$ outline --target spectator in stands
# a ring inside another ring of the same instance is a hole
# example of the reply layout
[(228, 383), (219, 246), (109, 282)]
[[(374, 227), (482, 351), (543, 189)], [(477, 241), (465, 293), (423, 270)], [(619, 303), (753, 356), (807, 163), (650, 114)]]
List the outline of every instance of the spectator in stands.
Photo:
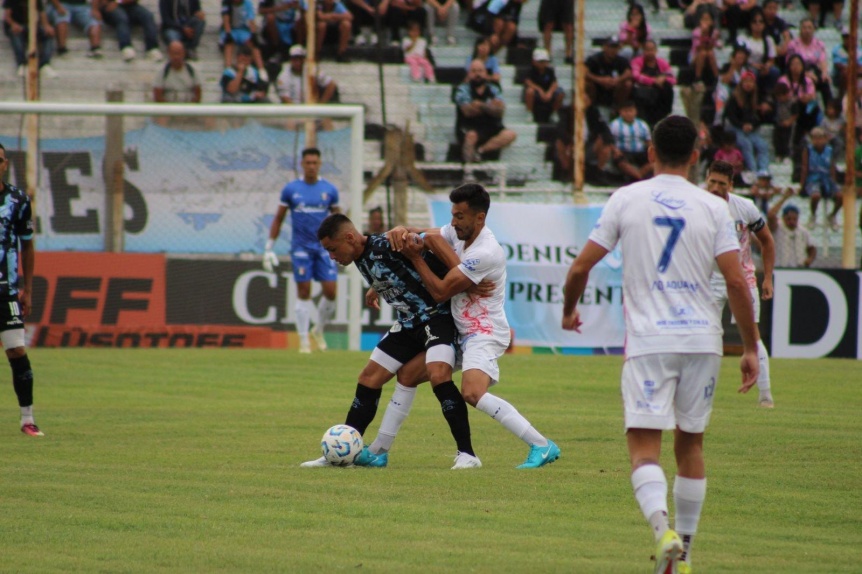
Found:
[(296, 22), (300, 12), (300, 0), (260, 0), (258, 7), (258, 13), (262, 18), (263, 36), (266, 40), (268, 51), (267, 55), (274, 62), (281, 62), (282, 56), (297, 40), (296, 35)]
[(799, 115), (800, 102), (792, 96), (790, 87), (785, 83), (779, 82), (774, 89), (774, 109), (773, 148), (777, 161), (784, 163), (788, 161), (792, 154), (791, 143), (794, 139), (794, 131)]
[(772, 184), (772, 176), (769, 174), (760, 174), (750, 189), (750, 193), (755, 203), (764, 214), (768, 212), (768, 205), (769, 201), (773, 196), (780, 195), (782, 192), (780, 188)]
[[(721, 47), (720, 32), (710, 11), (702, 11), (698, 27), (692, 31), (691, 48), (687, 62), (694, 67), (694, 82), (711, 84), (718, 75), (719, 71), (716, 56), (716, 50)], [(704, 70), (711, 72), (705, 76), (710, 79), (704, 83)]]
[(266, 80), (262, 79), (261, 71), (253, 63), (253, 56), (252, 49), (246, 45), (240, 45), (237, 51), (236, 64), (225, 69), (220, 82), (222, 89), (222, 103), (270, 103), (266, 95), (268, 86)]
[(454, 97), (457, 108), (456, 134), (462, 146), (462, 156), (465, 164), (483, 161), (483, 154), (499, 150), (509, 146), (516, 138), (516, 133), (504, 127), (502, 120), (505, 110), (505, 105), (500, 88), (487, 79), (485, 65), (479, 60), (474, 60), (470, 68), (466, 82), (460, 84), (456, 90)]
[(219, 37), (219, 45), (223, 52), (225, 67), (229, 68), (234, 60), (235, 47), (246, 47), (250, 50), (255, 66), (264, 76), (264, 81), (268, 81), (263, 63), (262, 55), (258, 46), (256, 36), (258, 30), (255, 20), (255, 9), (252, 0), (222, 0), (221, 7), (221, 27)]
[[(300, 104), (307, 103), (306, 92), (307, 88), (305, 76), (303, 72), (306, 58), (306, 50), (302, 45), (296, 44), (289, 49), (289, 65), (284, 67), (276, 79), (277, 93), (281, 102), (287, 104)], [(337, 102), (337, 85), (331, 77), (318, 70), (315, 85), (314, 102), (323, 104)]]
[(728, 31), (728, 40), (731, 44), (737, 42), (738, 32), (740, 28), (747, 29), (754, 11), (759, 9), (757, 0), (723, 0), (722, 11), (723, 9), (723, 20)]
[(754, 171), (759, 175), (769, 173), (769, 165), (770, 161), (769, 146), (760, 134), (759, 130), (762, 120), (758, 100), (756, 78), (753, 72), (747, 71), (742, 74), (741, 82), (734, 89), (725, 108), (724, 121), (725, 129), (735, 134), (738, 147), (743, 155), (746, 170), (743, 174), (743, 180), (746, 185), (751, 185), (754, 181)]
[(627, 12), (626, 20), (620, 24), (618, 35), (621, 45), (620, 56), (630, 59), (640, 54), (644, 44), (647, 40), (651, 39), (651, 29), (647, 22), (643, 7), (637, 3), (631, 3)]
[(817, 23), (817, 26), (821, 28), (825, 26), (826, 21), (826, 17), (830, 10), (832, 14), (834, 26), (841, 29), (841, 21), (844, 4), (844, 0), (802, 0), (802, 3), (807, 9), (812, 22)]
[(719, 72), (717, 85), (713, 95), (713, 99), (715, 106), (715, 111), (714, 124), (720, 124), (723, 122), (725, 106), (735, 88), (739, 83), (744, 72), (751, 71), (748, 67), (748, 49), (743, 45), (737, 44), (733, 46), (730, 60), (722, 66)]
[(671, 113), (673, 107), (674, 97), (673, 86), (677, 83), (669, 62), (657, 56), (658, 49), (654, 40), (646, 40), (643, 45), (643, 54), (633, 58), (631, 62), (632, 75), (634, 82), (633, 97), (638, 108), (638, 113), (652, 128), (659, 121)]
[(770, 99), (775, 85), (781, 73), (775, 62), (777, 55), (776, 45), (773, 38), (764, 34), (765, 24), (763, 12), (760, 8), (756, 8), (751, 11), (747, 33), (739, 36), (736, 41), (748, 49), (748, 64), (757, 74), (758, 91), (763, 96)]
[(148, 58), (156, 62), (161, 62), (164, 58), (158, 47), (158, 32), (153, 13), (135, 0), (92, 0), (100, 3), (100, 8), (104, 21), (114, 27), (122, 57), (127, 62), (133, 60), (137, 55), (132, 45), (131, 34), (131, 27), (136, 25), (143, 28), (145, 49)]
[(819, 122), (820, 109), (816, 101), (816, 95), (814, 82), (805, 72), (805, 65), (802, 59), (797, 53), (788, 58), (786, 74), (779, 78), (779, 83), (784, 83), (789, 87), (792, 101), (798, 105), (798, 117), (794, 131), (792, 144), (795, 148), (808, 133)]
[(427, 28), (427, 36), (434, 45), (438, 43), (434, 30), (434, 24), (445, 23), (446, 27), (446, 43), (451, 46), (457, 45), (456, 32), (459, 26), (460, 6), (456, 0), (426, 0), (425, 4)]
[(390, 46), (399, 46), (402, 38), (401, 33), (401, 28), (406, 26), (408, 22), (413, 21), (420, 23), (420, 29), (425, 29), (427, 25), (427, 15), (425, 11), (423, 0), (383, 0), (383, 3), (388, 3), (388, 7), (386, 19), (390, 32)]
[[(716, 161), (720, 160), (730, 164), (733, 168), (733, 176), (732, 178), (734, 187), (742, 186), (746, 184), (741, 177), (745, 167), (744, 157), (737, 144), (736, 134), (732, 131), (728, 130), (723, 130), (719, 132), (720, 140), (718, 141), (719, 147), (713, 155), (712, 161)], [(768, 172), (761, 175), (767, 176)]]
[(407, 35), (402, 41), (402, 50), (404, 54), (405, 63), (409, 66), (412, 80), (415, 82), (427, 81), (425, 82), (436, 83), (434, 68), (428, 57), (428, 49), (427, 40), (421, 35), (421, 31), (419, 23), (415, 21), (409, 21), (407, 27)]
[(687, 29), (693, 30), (699, 27), (703, 13), (708, 12), (712, 17), (713, 22), (717, 23), (721, 21), (722, 13), (721, 8), (722, 4), (720, 0), (694, 0), (688, 3), (688, 0), (683, 0), (683, 4), (687, 4), (684, 11), (684, 24)]
[[(833, 48), (831, 55), (832, 65), (832, 81), (837, 90), (837, 99), (843, 99), (847, 86), (847, 72), (849, 60), (848, 54), (850, 46), (850, 37), (849, 30), (845, 27), (842, 32), (842, 42)], [(857, 47), (857, 60), (858, 68), (857, 75), (857, 92), (862, 86), (860, 79), (862, 76), (862, 48)]]
[(368, 225), (365, 231), (368, 234), (378, 234), (385, 233), (388, 229), (385, 224), (383, 211), (382, 207), (378, 206), (369, 210), (368, 217)]
[(528, 0), (490, 0), (487, 9), (492, 22), (492, 45), (498, 49), (501, 47), (507, 47), (517, 36), (520, 14), (523, 3)]
[(167, 48), (168, 62), (156, 73), (153, 85), (153, 98), (155, 102), (164, 103), (200, 103), (202, 94), (201, 85), (194, 67), (186, 61), (186, 52), (184, 44), (179, 40), (174, 40), (169, 43)]
[[(614, 139), (607, 124), (603, 120), (597, 107), (593, 105), (588, 96), (584, 95), (585, 132), (583, 136), (585, 153), (584, 180), (593, 185), (608, 186), (622, 183), (614, 179), (609, 170), (612, 166), (612, 157), (614, 149)], [(554, 179), (565, 182), (571, 182), (574, 177), (574, 112), (572, 104), (559, 109), (559, 122), (554, 144)]]
[(565, 51), (565, 64), (573, 64), (574, 28), (574, 0), (541, 0), (538, 17), (539, 28), (542, 32), (544, 48), (552, 55), (552, 33), (559, 27), (563, 31)]
[(630, 99), (633, 86), (632, 73), (629, 61), (619, 55), (620, 46), (619, 37), (611, 36), (605, 41), (601, 52), (592, 55), (584, 61), (587, 69), (586, 78), (586, 84), (587, 92), (592, 102), (601, 107), (610, 108), (620, 105)]
[(846, 122), (842, 116), (842, 105), (840, 101), (833, 99), (825, 107), (825, 114), (819, 126), (824, 130), (827, 136), (827, 143), (832, 146), (834, 155), (837, 161), (841, 161), (844, 156), (845, 146), (845, 142)]
[[(352, 29), (352, 15), (340, 0), (320, 0), (316, 5), (316, 53), (319, 59), (325, 41), (331, 42), (334, 38), (337, 42), (336, 60), (340, 62), (348, 62), (347, 47), (351, 37)], [(390, 4), (389, 13), (390, 17), (392, 13), (392, 5)]]
[[(23, 77), (26, 72), (26, 56), (28, 41), (28, 0), (4, 0), (3, 4), (4, 12), (4, 31), (9, 38), (15, 57), (18, 77)], [(37, 33), (37, 37), (39, 57), (39, 69), (49, 78), (54, 78), (58, 75), (49, 64), (53, 55), (55, 30), (48, 19), (41, 0), (37, 0), (37, 6), (39, 26)]]
[(816, 212), (821, 199), (833, 199), (834, 205), (832, 212), (827, 216), (827, 223), (834, 231), (839, 228), (836, 216), (841, 207), (843, 199), (836, 177), (836, 159), (834, 155), (832, 146), (828, 144), (828, 137), (825, 131), (820, 127), (814, 127), (810, 133), (810, 143), (802, 149), (802, 167), (800, 183), (801, 195), (805, 197), (810, 197), (810, 217), (808, 223), (810, 229), (816, 225)]
[(204, 12), (201, 6), (200, 0), (159, 0), (159, 6), (162, 36), (166, 46), (176, 40), (181, 41), (185, 47), (186, 55), (190, 60), (196, 60), (198, 46), (206, 25)]
[[(791, 204), (781, 209), (782, 205), (793, 195), (793, 188), (788, 188), (776, 204), (771, 207), (767, 215), (768, 226), (773, 235), (776, 253), (775, 267), (798, 268), (811, 266), (816, 258), (816, 248), (808, 230), (799, 225), (799, 208)], [(781, 222), (777, 218), (780, 210), (782, 215)]]
[(554, 70), (550, 63), (550, 57), (547, 51), (542, 48), (535, 48), (532, 54), (532, 64), (529, 74), (525, 80), (523, 92), (523, 100), (527, 108), (531, 112), (536, 123), (546, 123), (550, 120), (551, 114), (558, 111), (563, 103), (564, 93), (559, 86)]
[(472, 62), (477, 59), (483, 62), (486, 70), (486, 76), (488, 80), (499, 85), (501, 78), (501, 70), (498, 59), (492, 52), (492, 45), (490, 37), (480, 37), (476, 39), (472, 56), (467, 59), (465, 66), (465, 71), (469, 72)]
[(764, 20), (764, 34), (772, 38), (776, 48), (776, 57), (775, 64), (783, 71), (785, 67), (787, 48), (792, 39), (791, 26), (782, 18), (778, 16), (779, 6), (778, 0), (765, 0), (762, 7)]
[(49, 21), (56, 29), (57, 56), (61, 56), (68, 52), (67, 44), (69, 25), (74, 24), (82, 30), (88, 36), (90, 48), (86, 55), (91, 58), (101, 58), (101, 32), (102, 16), (97, 7), (98, 1), (78, 0), (50, 0), (46, 7), (46, 11)]
[(787, 59), (798, 54), (805, 64), (806, 72), (810, 74), (816, 83), (816, 87), (821, 94), (824, 106), (831, 98), (831, 82), (829, 73), (826, 47), (823, 42), (814, 36), (815, 30), (814, 23), (811, 18), (803, 18), (799, 24), (799, 36), (790, 42), (787, 49)]
[(634, 101), (626, 101), (618, 108), (619, 116), (611, 122), (609, 127), (615, 141), (613, 153), (613, 159), (617, 168), (632, 181), (639, 181), (650, 177), (653, 169), (647, 154), (647, 150), (651, 141), (651, 132), (649, 127), (644, 121), (637, 117), (637, 109)]

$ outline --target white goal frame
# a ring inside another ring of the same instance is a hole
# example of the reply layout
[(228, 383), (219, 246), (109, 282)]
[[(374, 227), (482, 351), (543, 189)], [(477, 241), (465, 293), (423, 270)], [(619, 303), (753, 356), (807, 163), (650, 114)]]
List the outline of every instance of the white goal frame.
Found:
[[(349, 179), (351, 202), (348, 208), (348, 216), (357, 223), (363, 220), (363, 165), (364, 109), (361, 105), (337, 104), (311, 105), (257, 104), (252, 105), (234, 104), (169, 104), (107, 103), (0, 102), (0, 114), (100, 116), (145, 116), (210, 117), (307, 119), (328, 118), (349, 120), (351, 131), (350, 135), (351, 171)], [(348, 268), (349, 285), (348, 298), (348, 350), (360, 350), (363, 283), (357, 268), (354, 264)]]

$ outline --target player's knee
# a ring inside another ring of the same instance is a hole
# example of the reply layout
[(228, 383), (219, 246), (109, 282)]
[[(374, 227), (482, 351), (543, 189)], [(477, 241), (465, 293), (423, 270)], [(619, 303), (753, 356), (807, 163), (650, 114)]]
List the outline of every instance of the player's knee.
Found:
[(432, 385), (435, 385), (452, 380), (452, 368), (447, 363), (435, 362), (427, 364), (427, 368), (429, 379)]
[(20, 358), (26, 355), (26, 347), (22, 346), (11, 348), (5, 351), (8, 359), (15, 359)]
[(486, 391), (482, 389), (470, 387), (466, 387), (462, 385), (462, 395), (466, 403), (474, 407), (475, 407)]

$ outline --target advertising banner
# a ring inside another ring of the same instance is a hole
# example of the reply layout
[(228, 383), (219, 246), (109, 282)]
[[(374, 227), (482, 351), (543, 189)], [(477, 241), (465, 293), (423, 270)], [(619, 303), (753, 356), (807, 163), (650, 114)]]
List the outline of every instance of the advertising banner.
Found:
[[(506, 253), (508, 278), (506, 312), (511, 326), (515, 331), (516, 345), (562, 348), (563, 352), (587, 349), (599, 351), (618, 350), (624, 345), (625, 331), (622, 302), (622, 262), (618, 249), (611, 253), (592, 270), (588, 286), (579, 305), (584, 325), (580, 334), (561, 329), (564, 282), (568, 269), (584, 245), (601, 212), (601, 206), (544, 205), (539, 204), (494, 203), (488, 214), (487, 223)], [(446, 199), (430, 201), (433, 224), (438, 227), (450, 222), (451, 203)]]

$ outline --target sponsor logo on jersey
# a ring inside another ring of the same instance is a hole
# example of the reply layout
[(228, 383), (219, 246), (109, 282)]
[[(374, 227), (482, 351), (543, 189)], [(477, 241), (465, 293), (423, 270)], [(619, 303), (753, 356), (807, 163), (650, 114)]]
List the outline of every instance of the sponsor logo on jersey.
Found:
[(653, 201), (671, 209), (676, 210), (680, 209), (686, 205), (685, 200), (672, 197), (660, 191), (655, 191), (652, 195), (652, 199)]
[(477, 267), (481, 260), (473, 258), (475, 259), (469, 259), (463, 262), (464, 267), (471, 271), (475, 271)]

